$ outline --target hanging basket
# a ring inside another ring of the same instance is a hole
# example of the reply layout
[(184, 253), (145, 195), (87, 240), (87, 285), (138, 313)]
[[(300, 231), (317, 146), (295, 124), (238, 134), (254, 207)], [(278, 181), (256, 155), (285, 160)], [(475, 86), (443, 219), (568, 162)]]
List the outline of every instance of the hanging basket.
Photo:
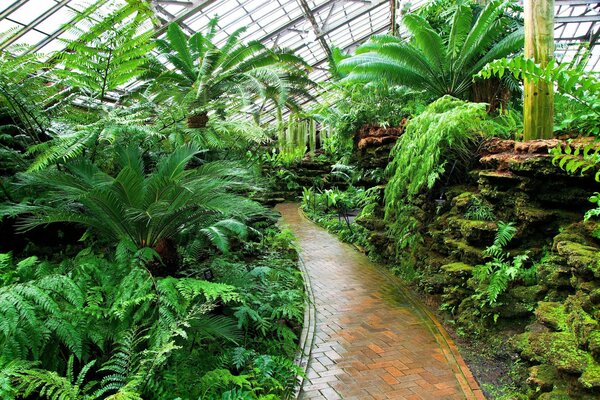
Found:
[(205, 128), (208, 122), (209, 117), (207, 113), (205, 112), (201, 112), (203, 113), (193, 114), (188, 116), (187, 119), (187, 127), (190, 128)]

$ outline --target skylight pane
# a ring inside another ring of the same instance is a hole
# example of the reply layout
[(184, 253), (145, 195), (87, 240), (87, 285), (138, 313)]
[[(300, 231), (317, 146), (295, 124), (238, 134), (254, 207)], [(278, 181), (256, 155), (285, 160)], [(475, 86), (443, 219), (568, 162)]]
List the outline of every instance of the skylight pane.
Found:
[(8, 16), (15, 21), (26, 25), (33, 21), (57, 3), (47, 0), (29, 0)]
[(41, 31), (46, 33), (51, 34), (58, 30), (65, 24), (72, 20), (76, 15), (74, 11), (66, 7), (62, 7), (46, 19), (37, 25), (37, 29)]

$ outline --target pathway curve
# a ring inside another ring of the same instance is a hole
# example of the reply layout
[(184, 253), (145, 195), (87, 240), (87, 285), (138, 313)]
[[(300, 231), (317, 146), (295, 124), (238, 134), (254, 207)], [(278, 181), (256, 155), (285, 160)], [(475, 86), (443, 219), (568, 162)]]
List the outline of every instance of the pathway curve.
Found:
[(354, 399), (358, 400), (387, 399), (484, 399), (480, 389), (447, 333), (426, 309), (412, 298), (395, 277), (371, 262), (368, 258), (302, 216), (296, 204), (278, 204), (277, 209), (282, 215), (283, 224), (288, 226), (298, 238), (301, 259), (309, 276), (314, 297), (316, 313), (316, 327), (308, 364), (307, 376), (300, 392), (299, 399)]

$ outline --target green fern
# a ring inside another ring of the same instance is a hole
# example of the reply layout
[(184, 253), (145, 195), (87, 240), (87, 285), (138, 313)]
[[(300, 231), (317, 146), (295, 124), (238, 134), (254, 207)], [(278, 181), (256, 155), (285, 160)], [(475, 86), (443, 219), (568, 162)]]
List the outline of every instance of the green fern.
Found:
[(530, 282), (535, 275), (535, 267), (526, 268), (526, 263), (529, 258), (527, 254), (521, 254), (511, 258), (509, 254), (504, 249), (518, 232), (513, 223), (506, 223), (499, 220), (498, 229), (493, 244), (484, 250), (484, 255), (493, 259), (482, 265), (478, 265), (474, 268), (473, 275), (474, 279), (478, 284), (477, 292), (473, 297), (481, 302), (482, 306), (486, 304), (494, 307), (497, 303), (499, 295), (505, 292), (511, 282), (518, 279), (522, 279)]
[(418, 233), (419, 219), (413, 217), (414, 208), (411, 204), (418, 195), (433, 188), (447, 172), (448, 164), (460, 169), (470, 163), (477, 143), (483, 136), (487, 122), (486, 120), (485, 105), (465, 102), (446, 95), (429, 105), (425, 111), (410, 121), (404, 133), (397, 142), (390, 155), (392, 160), (386, 169), (390, 179), (385, 189), (385, 218), (389, 222), (391, 234), (396, 240), (398, 251), (418, 241)]

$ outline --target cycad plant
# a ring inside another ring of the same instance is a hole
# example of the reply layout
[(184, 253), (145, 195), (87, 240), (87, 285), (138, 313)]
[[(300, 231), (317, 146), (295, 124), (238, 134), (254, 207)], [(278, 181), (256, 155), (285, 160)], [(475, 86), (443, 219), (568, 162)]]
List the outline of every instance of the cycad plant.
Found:
[(188, 128), (204, 128), (208, 124), (210, 110), (222, 114), (231, 109), (238, 111), (245, 105), (249, 105), (258, 100), (273, 97), (272, 90), (276, 90), (279, 105), (288, 102), (290, 82), (306, 78), (307, 63), (289, 51), (267, 49), (262, 43), (255, 41), (245, 43), (239, 40), (246, 28), (240, 29), (231, 34), (221, 48), (216, 45), (214, 39), (217, 32), (217, 19), (213, 19), (204, 33), (198, 32), (189, 38), (175, 22), (169, 26), (165, 38), (157, 40), (158, 49), (172, 67), (169, 68), (156, 62), (149, 73), (157, 75), (152, 89), (157, 93), (157, 100), (168, 100), (173, 104), (186, 106)]
[(192, 227), (197, 233), (206, 237), (222, 249), (226, 249), (228, 234), (244, 235), (246, 230), (243, 220), (264, 213), (263, 208), (237, 193), (250, 187), (248, 171), (222, 161), (205, 164), (193, 169), (186, 169), (186, 165), (199, 152), (193, 145), (179, 148), (159, 162), (153, 173), (147, 174), (140, 150), (136, 146), (119, 151), (118, 163), (121, 168), (116, 176), (111, 176), (86, 159), (79, 159), (64, 165), (64, 170), (49, 170), (24, 174), (20, 182), (43, 193), (38, 204), (13, 206), (11, 213), (28, 213), (20, 222), (20, 230), (24, 231), (40, 225), (57, 222), (69, 222), (82, 225), (101, 238), (113, 243), (124, 242), (139, 248), (150, 248), (155, 250), (167, 266), (176, 267), (179, 259), (173, 238)]
[(464, 4), (458, 5), (452, 19), (451, 29), (447, 39), (433, 28), (424, 17), (414, 14), (408, 14), (402, 19), (412, 38), (409, 42), (392, 35), (377, 35), (357, 49), (354, 56), (340, 61), (337, 68), (340, 72), (348, 74), (344, 79), (349, 82), (374, 82), (385, 80), (390, 83), (428, 91), (432, 96), (440, 97), (447, 94), (460, 98), (466, 98), (473, 83), (473, 75), (479, 72), (489, 62), (520, 51), (524, 42), (522, 29), (514, 29), (507, 18), (503, 16), (507, 3), (501, 0), (493, 0), (482, 10), (476, 19), (470, 6)]

